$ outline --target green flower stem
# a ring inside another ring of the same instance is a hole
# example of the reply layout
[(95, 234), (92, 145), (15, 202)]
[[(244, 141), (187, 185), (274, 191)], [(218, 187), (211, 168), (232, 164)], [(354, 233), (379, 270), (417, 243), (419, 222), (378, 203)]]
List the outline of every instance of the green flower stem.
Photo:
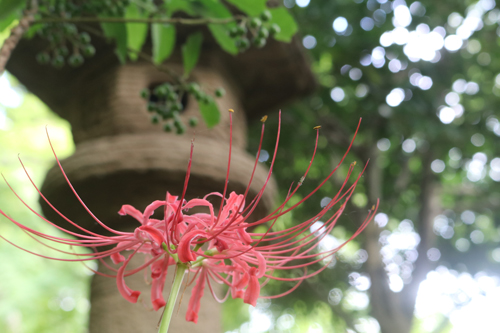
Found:
[(159, 330), (158, 333), (167, 333), (172, 316), (173, 312), (182, 282), (186, 271), (188, 267), (187, 265), (182, 263), (178, 263), (177, 265), (174, 282), (173, 282), (168, 300), (164, 310)]

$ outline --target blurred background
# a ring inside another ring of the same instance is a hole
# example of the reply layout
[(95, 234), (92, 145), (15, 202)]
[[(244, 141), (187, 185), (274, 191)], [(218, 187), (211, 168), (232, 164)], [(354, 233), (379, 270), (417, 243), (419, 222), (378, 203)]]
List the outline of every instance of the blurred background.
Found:
[[(314, 145), (314, 126), (321, 125), (318, 153), (312, 168), (300, 191), (304, 195), (310, 192), (335, 166), (346, 149), (361, 117), (361, 127), (348, 159), (335, 178), (286, 219), (280, 221), (283, 228), (304, 220), (328, 203), (346, 174), (350, 161), (362, 166), (369, 160), (368, 168), (348, 207), (332, 233), (320, 243), (321, 250), (332, 249), (353, 234), (376, 199), (380, 198), (381, 205), (374, 221), (361, 235), (340, 251), (324, 272), (305, 282), (297, 291), (283, 298), (260, 301), (255, 308), (242, 304), (241, 300), (228, 300), (224, 306), (224, 332), (287, 332), (432, 333), (498, 332), (497, 316), (500, 311), (500, 149), (496, 147), (500, 134), (500, 112), (496, 106), (500, 95), (500, 10), (494, 0), (467, 1), (341, 0), (284, 0), (283, 4), (293, 13), (299, 25), (300, 39), (310, 58), (319, 86), (314, 94), (283, 108), (282, 136), (274, 174), (280, 186), (282, 200), (292, 182), (297, 182), (309, 162)], [(88, 288), (91, 272), (79, 263), (60, 263), (33, 257), (1, 241), (0, 249), (0, 332), (85, 332), (88, 309)], [(38, 197), (16, 159), (18, 152), (36, 181), (41, 182), (47, 170), (54, 162), (45, 134), (46, 124), (60, 158), (70, 155), (73, 149), (69, 125), (50, 111), (6, 73), (0, 77), (0, 170), (31, 206), (38, 207)], [(15, 218), (49, 233), (57, 233), (34, 218), (2, 182), (0, 186), (1, 207)], [(44, 248), (2, 219), (0, 234), (24, 247), (43, 253)], [(278, 117), (271, 116), (263, 149), (271, 154)], [(250, 153), (256, 154), (261, 125), (255, 123), (250, 132)], [(270, 283), (262, 292), (273, 295), (284, 286)], [(0, 33), (0, 41), (8, 37), (8, 29)], [(322, 227), (319, 220), (310, 232)], [(264, 152), (260, 162), (268, 163)]]

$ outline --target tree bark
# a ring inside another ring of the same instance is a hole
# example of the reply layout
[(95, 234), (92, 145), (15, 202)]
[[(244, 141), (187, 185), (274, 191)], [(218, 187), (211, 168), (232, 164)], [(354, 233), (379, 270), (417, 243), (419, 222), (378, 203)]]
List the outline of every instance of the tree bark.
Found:
[[(369, 255), (366, 266), (367, 271), (371, 277), (372, 285), (370, 289), (371, 303), (371, 313), (380, 324), (382, 333), (410, 333), (412, 326), (417, 294), (420, 283), (425, 279), (427, 273), (433, 266), (427, 258), (427, 251), (435, 244), (436, 238), (432, 228), (433, 218), (439, 211), (439, 203), (434, 185), (433, 177), (430, 166), (432, 159), (431, 152), (426, 152), (423, 157), (421, 181), (421, 191), (419, 199), (419, 215), (415, 230), (419, 233), (421, 239), (417, 250), (419, 255), (414, 267), (411, 283), (406, 285), (400, 293), (393, 292), (389, 287), (387, 273), (384, 269), (385, 265), (380, 254), (381, 246), (379, 242), (380, 230), (376, 223), (371, 223), (365, 230), (366, 243), (365, 245)], [(369, 198), (372, 202), (378, 198), (382, 201), (383, 171), (378, 165), (377, 161), (379, 152), (376, 146), (370, 149), (371, 159), (370, 165), (367, 171), (367, 178)]]

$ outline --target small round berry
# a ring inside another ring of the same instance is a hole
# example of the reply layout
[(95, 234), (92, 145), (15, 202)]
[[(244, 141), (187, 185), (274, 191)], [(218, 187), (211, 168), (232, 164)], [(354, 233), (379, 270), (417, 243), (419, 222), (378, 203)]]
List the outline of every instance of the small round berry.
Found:
[(167, 96), (167, 98), (168, 100), (173, 102), (177, 100), (179, 96), (178, 95), (176, 92), (170, 91)]
[(140, 95), (143, 99), (149, 99), (150, 95), (150, 90), (147, 88), (143, 88), (145, 89), (141, 90)]
[(86, 32), (82, 32), (81, 34), (80, 32), (79, 38), (81, 43), (85, 44), (89, 44), (91, 42), (91, 38), (89, 34)]
[(63, 29), (64, 29), (65, 34), (70, 35), (75, 35), (78, 31), (75, 25), (73, 24), (65, 24)]
[(155, 95), (156, 95), (160, 98), (164, 98), (167, 97), (168, 91), (166, 86), (162, 85), (157, 87), (156, 87), (154, 91)]
[(65, 46), (60, 46), (62, 47), (58, 47), (55, 51), (56, 54), (61, 55), (64, 57), (68, 56), (69, 54), (69, 49)]
[(38, 63), (44, 65), (49, 63), (51, 59), (49, 54), (46, 52), (42, 52), (37, 54), (36, 59)]
[(249, 22), (249, 26), (254, 29), (260, 27), (262, 25), (262, 21), (258, 18), (252, 18)]
[(70, 56), (68, 60), (69, 65), (73, 67), (77, 67), (81, 66), (84, 62), (84, 57), (79, 54), (74, 54)]
[(168, 109), (165, 107), (163, 107), (159, 112), (159, 113), (164, 121), (165, 120), (166, 120), (172, 117), (172, 115), (170, 111), (170, 109)]
[(229, 30), (228, 31), (228, 35), (233, 38), (237, 37), (238, 35), (239, 37), (238, 28), (236, 27), (234, 27)]
[(180, 134), (178, 135), (185, 133), (186, 129), (184, 125), (180, 122), (176, 121), (174, 121), (174, 125), (176, 128), (176, 134)]
[(190, 127), (194, 127), (198, 125), (198, 118), (196, 117), (191, 117), (189, 120), (189, 125)]
[(197, 91), (193, 94), (194, 96), (197, 101), (201, 101), (202, 100), (204, 95), (206, 95), (201, 91)]
[(200, 90), (200, 86), (196, 83), (191, 83), (188, 85), (188, 89), (190, 93), (194, 94), (195, 92), (199, 92)]
[(244, 36), (247, 32), (247, 28), (245, 26), (241, 26), (241, 25), (236, 27), (237, 35), (238, 36)]
[(155, 103), (148, 103), (147, 106), (147, 110), (150, 112), (156, 112), (158, 109)]
[(280, 26), (276, 24), (272, 24), (270, 28), (269, 27), (269, 32), (271, 36), (275, 36), (275, 35), (280, 33), (281, 31), (281, 30)]
[(58, 68), (62, 68), (64, 66), (65, 62), (65, 61), (64, 57), (60, 55), (56, 55), (52, 60), (51, 63), (53, 67)]
[(253, 40), (253, 44), (258, 48), (261, 48), (265, 46), (266, 44), (266, 39), (264, 38), (256, 38)]
[(250, 43), (248, 39), (244, 37), (243, 38), (236, 40), (236, 44), (237, 48), (241, 51), (246, 50), (250, 45)]
[(221, 98), (219, 97), (223, 97), (225, 94), (226, 93), (224, 88), (221, 87), (221, 88), (216, 89), (215, 92), (215, 96)]
[(175, 102), (172, 106), (172, 110), (180, 111), (184, 110), (184, 107), (182, 103), (178, 102), (176, 104)]
[(176, 91), (175, 90), (172, 84), (169, 83), (165, 83), (164, 85), (166, 88), (168, 92), (172, 91)]
[(171, 124), (170, 123), (166, 123), (163, 128), (164, 131), (167, 132), (172, 132), (173, 129)]
[(258, 32), (257, 36), (261, 38), (267, 39), (269, 36), (269, 30), (265, 27), (261, 27)]
[(95, 55), (96, 51), (95, 47), (93, 45), (89, 44), (82, 46), (82, 52), (85, 57), (91, 57)]
[(270, 11), (268, 10), (266, 10), (261, 13), (260, 18), (262, 21), (263, 22), (267, 22), (271, 20), (272, 19), (272, 15)]

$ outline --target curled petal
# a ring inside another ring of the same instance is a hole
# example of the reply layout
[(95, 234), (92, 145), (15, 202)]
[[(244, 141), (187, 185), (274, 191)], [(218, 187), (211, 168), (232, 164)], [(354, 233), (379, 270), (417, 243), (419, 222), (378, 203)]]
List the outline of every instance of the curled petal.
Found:
[(143, 215), (143, 222), (141, 222), (145, 225), (148, 223), (149, 219), (153, 214), (156, 209), (166, 204), (166, 201), (157, 200), (155, 201), (146, 207), (146, 208)]
[[(152, 301), (152, 304), (155, 311), (159, 311), (158, 310), (166, 305), (166, 303), (162, 295), (160, 295), (160, 298), (157, 298)], [(153, 292), (153, 289), (152, 290)]]
[[(166, 303), (163, 297), (163, 290), (170, 260), (171, 258), (167, 255), (163, 260), (157, 261), (153, 263), (154, 267), (152, 265), (152, 273), (153, 280), (151, 288), (151, 298), (154, 310), (156, 311), (166, 305)], [(153, 268), (155, 270), (153, 273)], [(154, 277), (153, 276), (155, 272)]]
[(255, 251), (258, 261), (258, 271), (257, 278), (259, 278), (263, 277), (266, 271), (266, 261), (262, 253)]
[(241, 274), (235, 273), (236, 276), (238, 276), (237, 281), (234, 285), (234, 289), (235, 288), (238, 290), (243, 290), (248, 284), (250, 278), (248, 273)]
[(162, 244), (165, 240), (164, 241), (164, 237), (161, 231), (153, 227), (149, 226), (142, 226), (137, 229), (139, 230), (147, 233), (150, 239), (151, 240), (157, 244), (158, 246)]
[(183, 236), (179, 244), (178, 249), (178, 257), (181, 262), (185, 263), (191, 261), (195, 261), (197, 256), (196, 256), (195, 252), (191, 250), (190, 246), (192, 241), (196, 238), (200, 237), (201, 238), (208, 238), (208, 233), (197, 230), (192, 230), (194, 231), (189, 232)]
[(192, 199), (183, 206), (183, 209), (189, 209), (195, 207), (203, 207), (203, 206), (208, 208), (210, 212), (211, 222), (213, 223), (215, 219), (214, 210), (213, 206), (210, 202), (205, 199)]
[(253, 241), (249, 234), (246, 232), (246, 228), (238, 228), (237, 231), (238, 236), (240, 239), (242, 241), (247, 245), (252, 243)]
[(123, 205), (119, 211), (118, 214), (122, 216), (128, 215), (133, 217), (134, 218), (138, 221), (142, 223), (143, 223), (143, 214), (138, 210), (132, 206), (130, 205)]
[(163, 261), (155, 261), (151, 266), (151, 278), (153, 279), (157, 279), (161, 276), (163, 268)]
[(124, 274), (127, 262), (126, 261), (119, 269), (117, 273), (116, 280), (118, 289), (121, 295), (128, 301), (132, 303), (136, 303), (140, 293), (139, 291), (134, 291), (127, 286), (124, 279)]
[(244, 302), (245, 303), (249, 304), (255, 307), (256, 305), (257, 300), (260, 294), (260, 285), (258, 279), (256, 275), (256, 270), (253, 266), (250, 270), (250, 280), (249, 282), (243, 298)]
[(204, 293), (205, 281), (207, 274), (205, 269), (201, 268), (201, 272), (195, 286), (192, 291), (191, 297), (189, 301), (188, 308), (186, 315), (186, 321), (190, 321), (196, 323), (198, 319), (198, 314), (200, 307), (200, 301)]
[(110, 256), (110, 257), (112, 261), (114, 264), (118, 264), (125, 261), (125, 257), (121, 254), (118, 252), (114, 253)]
[(233, 290), (232, 288), (231, 293), (231, 295), (233, 299), (237, 299), (238, 298), (243, 299), (245, 294), (245, 291), (243, 290)]

